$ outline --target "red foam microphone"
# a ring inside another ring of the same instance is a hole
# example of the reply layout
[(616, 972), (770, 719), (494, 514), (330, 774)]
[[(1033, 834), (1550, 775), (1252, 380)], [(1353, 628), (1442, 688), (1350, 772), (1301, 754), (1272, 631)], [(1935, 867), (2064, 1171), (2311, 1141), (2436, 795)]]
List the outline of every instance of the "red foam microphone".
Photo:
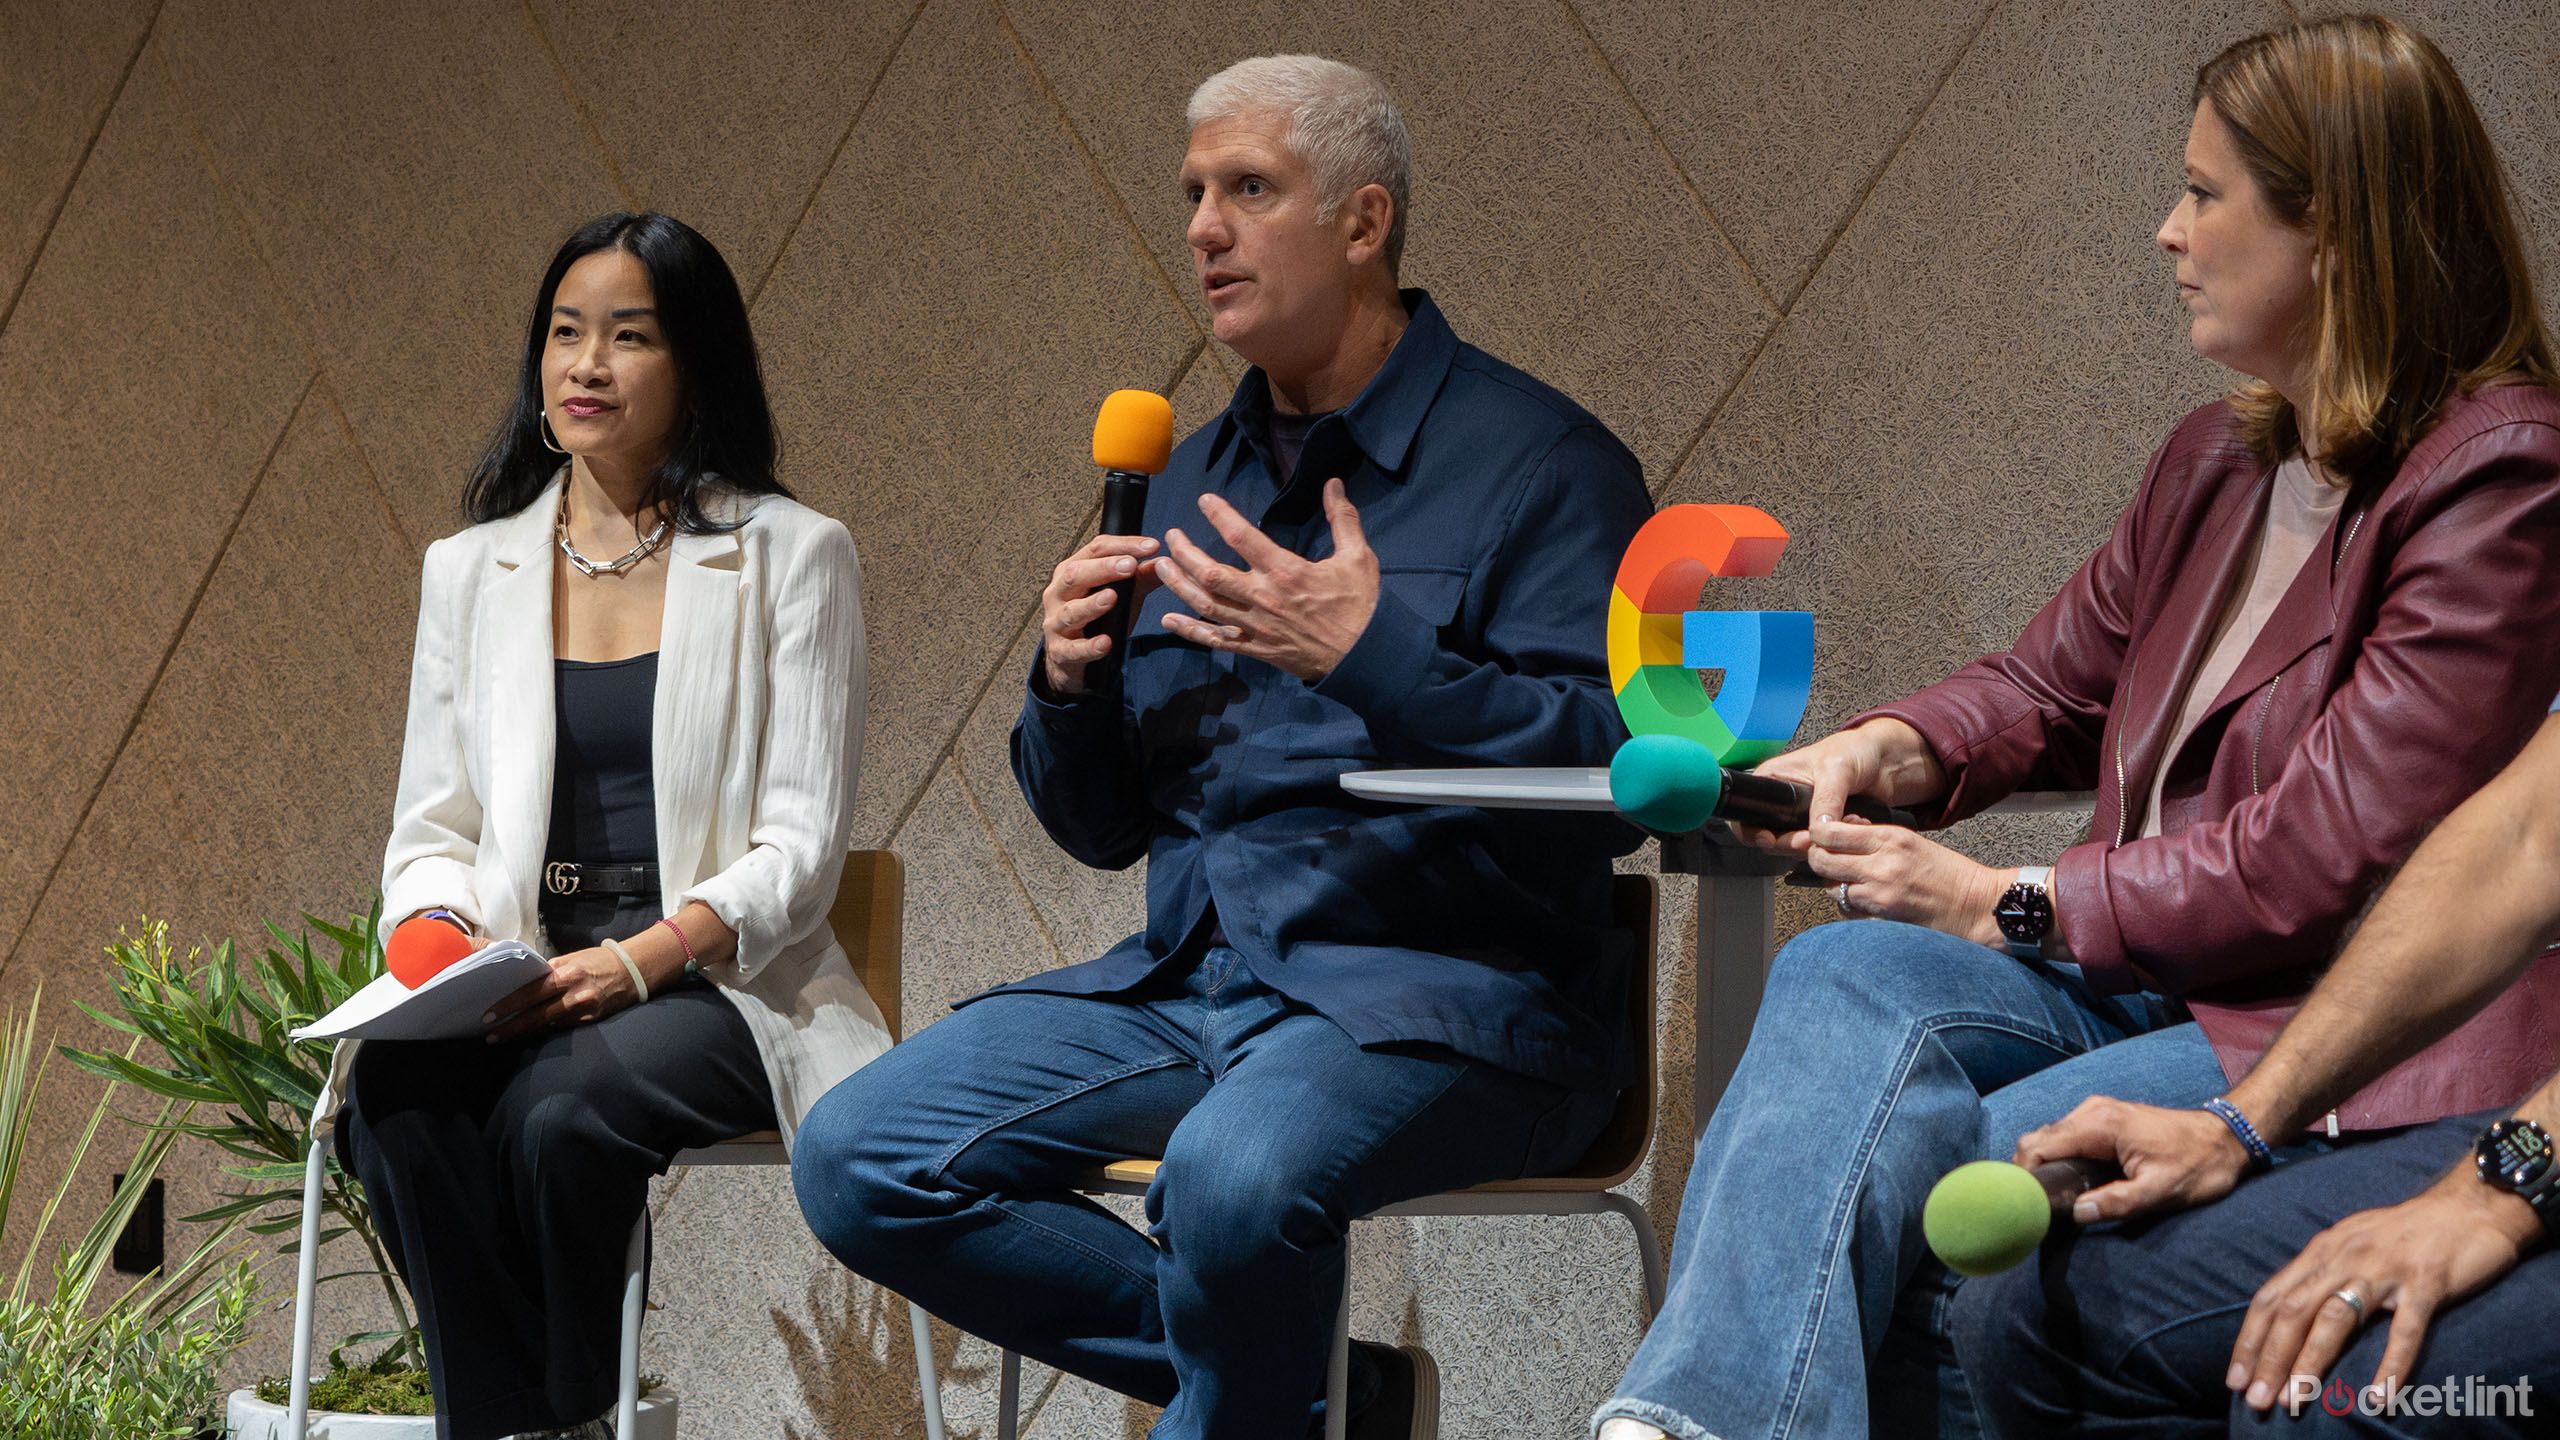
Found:
[(450, 966), (474, 953), (479, 947), (472, 937), (450, 922), (418, 914), (396, 926), (385, 947), (387, 968), (393, 976), (410, 989), (415, 990)]

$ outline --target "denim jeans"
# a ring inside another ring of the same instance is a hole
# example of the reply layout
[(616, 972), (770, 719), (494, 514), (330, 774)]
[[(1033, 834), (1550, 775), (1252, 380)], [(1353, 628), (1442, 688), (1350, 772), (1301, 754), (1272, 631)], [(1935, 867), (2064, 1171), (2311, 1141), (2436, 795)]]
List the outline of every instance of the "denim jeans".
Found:
[[(2442, 1121), (2283, 1163), (2210, 1206), (2146, 1223), (2101, 1228), (2046, 1247), (2036, 1261), (1967, 1285), (1955, 1312), (1955, 1338), (1965, 1369), (1977, 1377), (1983, 1417), (2000, 1437), (2152, 1437), (2549, 1435), (2560, 1410), (2560, 1347), (2552, 1321), (2560, 1293), (2560, 1251), (2543, 1249), (2490, 1288), (2435, 1314), (2408, 1381), (2450, 1387), (2422, 1407), (2442, 1411), (2441, 1394), (2462, 1398), (2465, 1414), (2365, 1415), (2352, 1407), (2353, 1391), (2371, 1385), (2390, 1331), (2389, 1316), (2380, 1313), (2355, 1336), (2329, 1373), (2329, 1387), (2296, 1418), (2281, 1403), (2262, 1416), (2224, 1388), (2232, 1349), (2254, 1291), (2322, 1229), (2353, 1213), (2409, 1199), (2467, 1156), (2493, 1112)], [(2530, 1417), (2470, 1386), (2511, 1386), (2529, 1380)]]
[[(967, 1331), (1104, 1386), (1167, 1408), (1153, 1436), (1301, 1440), (1317, 1417), (1350, 1220), (1420, 1194), (1564, 1168), (1586, 1150), (1612, 1110), (1613, 1094), (1573, 1091), (1419, 1045), (1364, 1050), (1335, 1024), (1269, 990), (1233, 950), (1215, 946), (1195, 969), (1136, 999), (1003, 992), (974, 1001), (858, 1071), (815, 1106), (797, 1136), (792, 1178), (812, 1231), (842, 1262)], [(1158, 1154), (1164, 1162), (1145, 1199), (1145, 1235), (1068, 1186), (1108, 1160)], [(1354, 1366), (1354, 1411), (1378, 1384), (1373, 1368)]]
[(2097, 1092), (2162, 1104), (2198, 1104), (2226, 1085), (2209, 1045), (2173, 1004), (2151, 995), (2095, 996), (2071, 966), (2027, 963), (1930, 929), (1875, 920), (1831, 923), (1802, 934), (1776, 956), (1748, 1049), (1698, 1144), (1683, 1203), (1667, 1301), (1611, 1399), (1593, 1418), (1635, 1417), (1685, 1440), (1847, 1436), (1932, 1434), (1944, 1413), (1969, 1423), (1969, 1404), (1924, 1377), (1871, 1417), (1870, 1370), (1908, 1286), (1925, 1321), (1939, 1318), (1947, 1285), (1920, 1235), (1921, 1205), (1933, 1183), (1960, 1162), (2009, 1154), (2016, 1137)]

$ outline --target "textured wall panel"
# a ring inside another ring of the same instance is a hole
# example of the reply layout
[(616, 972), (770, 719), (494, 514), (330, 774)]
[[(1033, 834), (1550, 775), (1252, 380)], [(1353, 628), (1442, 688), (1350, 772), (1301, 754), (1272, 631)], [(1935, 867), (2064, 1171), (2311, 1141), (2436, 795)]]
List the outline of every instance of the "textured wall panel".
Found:
[(122, 0), (107, 5), (86, 0), (26, 0), (0, 9), (0, 94), (0, 308), (20, 282), (118, 88), (155, 9), (157, 0)]
[(161, 23), (170, 60), (229, 192), (293, 302), (297, 320), (328, 368), (330, 385), (411, 539), (419, 545), (461, 528), (461, 486), (510, 393), (535, 287), (552, 252), (577, 222), (623, 205), (519, 5), (487, 0), (449, 5), (367, 8), (304, 0), (239, 7), (199, 0), (173, 0)]
[[(318, 405), (305, 404), (256, 494), (158, 688), (0, 984), (0, 1005), (18, 1005), (40, 983), (57, 1042), (100, 1047), (111, 1037), (72, 1010), (76, 1000), (111, 1009), (110, 978), (100, 950), (145, 916), (168, 922), (178, 952), (236, 937), (251, 956), (263, 948), (262, 921), (294, 923), (305, 908), (334, 921), (366, 905), (377, 881), (399, 751), (417, 587), (412, 562), (376, 492), (358, 476), (346, 435)], [(60, 1154), (96, 1095), (84, 1076), (58, 1065), (35, 1135), (37, 1148)], [(174, 1151), (167, 1173), (172, 1217), (205, 1208), (222, 1184), (210, 1146)], [(290, 1284), (290, 1268), (272, 1266), (275, 1283)]]
[(938, 772), (894, 841), (907, 866), (904, 1014), (907, 1033), (914, 1034), (947, 1014), (951, 1003), (1049, 966), (1050, 951), (1027, 897), (1008, 874), (972, 793), (948, 765)]
[(922, 17), (767, 290), (757, 317), (795, 486), (852, 527), (863, 558), (872, 699), (856, 844), (880, 843), (918, 792), (1099, 490), (1088, 447), (1094, 409), (1110, 388), (1169, 384), (1196, 339), (1005, 39), (989, 6), (936, 5)]
[(0, 955), (15, 937), (115, 751), (308, 374), (253, 257), (210, 192), (170, 93), (146, 60), (106, 128), (0, 343), (0, 489), (24, 517), (41, 517), (43, 542), (0, 592), (0, 730), (11, 760), (0, 771)]
[[(688, 1436), (922, 1435), (921, 1406), (906, 1304), (846, 1271), (815, 1241), (800, 1217), (787, 1169), (779, 1167), (694, 1168), (661, 1185), (653, 1223), (652, 1314), (644, 1334), (643, 1371), (664, 1375), (682, 1399), (682, 1420)], [(984, 1353), (973, 1367), (955, 1331), (939, 1330), (937, 1361), (956, 1390), (986, 1379)]]
[[(2547, 324), (2560, 317), (2560, 145), (2553, 141), (2560, 133), (2560, 3), (2544, 0), (2495, 5), (2454, 0), (2423, 0), (2385, 7), (2386, 13), (2431, 35), (2459, 71), (2498, 149), (2525, 223), (2529, 225)], [(2330, 2), (2303, 5), (2305, 13), (2355, 13), (2376, 7)]]
[(1809, 276), (1820, 248), (1844, 225), (1894, 143), (1911, 128), (1935, 87), (1988, 11), (1987, 0), (1947, 0), (1882, 7), (1850, 0), (1782, 7), (1735, 4), (1727, 0), (1569, 0), (1764, 285), (1784, 304)]
[(1380, 25), (1375, 8), (1346, 1), (1311, 5), (1264, 3), (1205, 7), (1018, 5), (1011, 10), (1027, 44), (1188, 302), (1196, 307), (1178, 175), (1187, 135), (1181, 116), (1192, 87), (1233, 60), (1277, 50), (1313, 50), (1369, 67), (1394, 88), (1413, 128), (1417, 173), (1404, 283), (1432, 288), (1459, 334), (1569, 393), (1612, 426), (1659, 480), (1768, 324), (1771, 312), (1734, 255), (1667, 168), (1646, 129), (1563, 12), (1536, 7), (1484, 7), (1444, 0), (1399, 8), (1394, 25)]
[(608, 4), (590, 0), (540, 0), (534, 8), (581, 101), (640, 203), (683, 218), (716, 242), (750, 291), (767, 271), (897, 37), (920, 7), (918, 0), (871, 0), (851, 5), (705, 6), (674, 0)]
[(2005, 645), (2102, 537), (2138, 480), (2146, 457), (2184, 411), (2218, 393), (2229, 377), (2188, 350), (2168, 263), (2150, 237), (2176, 195), (2192, 65), (2264, 18), (2237, 0), (2129, 9), (2011, 6), (1974, 49), (1666, 499), (1747, 500), (1772, 510), (1799, 536), (1775, 578), (1728, 587), (1733, 604), (1809, 607), (1818, 614), (1820, 666), (1806, 734), (1939, 677), (1980, 652)]
[[(636, 199), (674, 208), (726, 245), (747, 284), (772, 263), (756, 314), (795, 486), (852, 527), (864, 557), (874, 685), (858, 842), (895, 844), (909, 863), (907, 1016), (919, 1028), (983, 986), (1096, 952), (1140, 923), (1142, 874), (1095, 875), (1055, 850), (1015, 794), (1006, 755), (1039, 587), (1094, 519), (1085, 437), (1103, 391), (1172, 385), (1185, 429), (1215, 416), (1241, 366), (1201, 337), (1175, 180), (1190, 87), (1241, 54), (1315, 49), (1373, 66), (1397, 89), (1415, 126), (1420, 176), (1409, 279), (1435, 289), (1463, 334), (1574, 393), (1631, 441), (1665, 498), (1759, 501), (1799, 536), (1778, 577), (1719, 588), (1710, 603), (1815, 608), (1825, 657), (1807, 735), (2008, 640), (2100, 536), (2173, 419), (2228, 381), (2190, 353), (2152, 228), (2174, 198), (2193, 67), (2280, 11), (2252, 0), (2109, 7), (2049, 0), (1947, 0), (1745, 13), (1718, 3), (1126, 6), (943, 0), (723, 8), (522, 0), (399, 9), (172, 0), (0, 341), (0, 486), (51, 529), (0, 605), (1, 936), (14, 934), (57, 855), (69, 858), (0, 994), (97, 995), (96, 947), (143, 909), (211, 938), (267, 916), (356, 904), (372, 885), (394, 773), (418, 542), (456, 528), (459, 485), (503, 394), (538, 267), (573, 222)], [(916, 1408), (902, 1305), (844, 1274), (805, 1236), (781, 1172), (695, 1172), (659, 1187), (658, 1316), (647, 1354), (687, 1395), (690, 1433), (816, 1437), (914, 1433)], [(1430, 1344), (1448, 1376), (1444, 1435), (1574, 1435), (1636, 1343), (1632, 1263), (1613, 1221), (1369, 1222), (1352, 1242), (1357, 1329)], [(96, 123), (148, 9), (48, 4), (6, 18), (0, 165), (0, 284)], [(2417, 11), (2466, 70), (2534, 218), (2555, 225), (2555, 8), (2426, 0)], [(1657, 1158), (1629, 1184), (1669, 1231), (1687, 1166), (1696, 999), (1687, 880), (1664, 888)], [(1151, 1411), (1033, 1368), (1034, 1435), (1136, 1439)], [(992, 1351), (936, 1328), (955, 1434), (987, 1433), (995, 1389)], [(1969, 851), (2013, 863), (2067, 844), (2073, 822), (1985, 820), (1955, 832)], [(75, 845), (71, 829), (174, 641), (176, 657)], [(1779, 894), (1781, 934), (1831, 917), (1826, 895)], [(276, 445), (283, 447), (218, 570), (215, 551)], [(280, 1368), (280, 1320), (235, 1368)], [(178, 1163), (182, 1205), (202, 1197), (211, 1159)], [(356, 1328), (371, 1307), (346, 1291), (321, 1329)], [(80, 1095), (66, 1084), (43, 1123), (56, 1144)]]
[[(1056, 946), (1055, 961), (1026, 955), (1018, 961), (1022, 974), (1046, 963), (1073, 963), (1094, 957), (1145, 925), (1144, 861), (1123, 872), (1097, 872), (1068, 856), (1051, 841), (1020, 795), (1010, 767), (1010, 732), (1023, 703), (1023, 687), (1039, 638), (1036, 615), (1027, 622), (957, 740), (954, 759), (1003, 854), (1034, 903), (1046, 937)], [(1218, 350), (1209, 348), (1172, 394), (1180, 434), (1212, 422), (1231, 398), (1232, 386), (1209, 361)], [(1059, 548), (1062, 555), (1091, 538), (1089, 529)]]

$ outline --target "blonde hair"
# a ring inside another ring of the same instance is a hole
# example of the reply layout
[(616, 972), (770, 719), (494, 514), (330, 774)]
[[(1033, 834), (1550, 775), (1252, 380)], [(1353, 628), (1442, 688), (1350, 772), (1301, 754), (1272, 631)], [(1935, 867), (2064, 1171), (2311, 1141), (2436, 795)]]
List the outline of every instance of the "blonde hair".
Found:
[(1271, 55), (1241, 60), (1205, 80), (1190, 97), (1186, 112), (1189, 127), (1250, 113), (1278, 113), (1291, 121), (1284, 144), (1312, 171), (1318, 198), (1317, 222), (1328, 223), (1357, 189), (1372, 183), (1386, 188), (1393, 206), (1384, 255), (1391, 275), (1398, 271), (1404, 246), (1410, 194), (1411, 146), (1407, 126), (1391, 93), (1377, 78), (1352, 65), (1312, 55)]
[(2310, 233), (2317, 257), (2314, 350), (2306, 401), (2316, 433), (2304, 434), (2292, 404), (2262, 381), (2242, 386), (2231, 398), (2246, 440), (2270, 464), (2299, 445), (2347, 480), (2386, 477), (2419, 441), (2448, 397), (2510, 374), (2549, 382), (2554, 366), (2507, 180), (2463, 82), (2429, 39), (2380, 15), (2353, 15), (2305, 21), (2239, 41), (2199, 70), (2194, 92), (2232, 132), (2244, 163), (2277, 217)]

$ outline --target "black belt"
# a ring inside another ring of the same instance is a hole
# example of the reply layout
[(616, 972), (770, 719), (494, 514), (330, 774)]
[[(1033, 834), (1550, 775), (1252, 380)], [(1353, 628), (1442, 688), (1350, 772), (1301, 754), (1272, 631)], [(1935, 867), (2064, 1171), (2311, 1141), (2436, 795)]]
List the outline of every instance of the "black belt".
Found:
[(608, 896), (656, 893), (660, 887), (658, 867), (653, 863), (613, 864), (581, 864), (573, 862), (548, 862), (543, 866), (542, 885), (547, 895), (563, 897), (583, 895)]

